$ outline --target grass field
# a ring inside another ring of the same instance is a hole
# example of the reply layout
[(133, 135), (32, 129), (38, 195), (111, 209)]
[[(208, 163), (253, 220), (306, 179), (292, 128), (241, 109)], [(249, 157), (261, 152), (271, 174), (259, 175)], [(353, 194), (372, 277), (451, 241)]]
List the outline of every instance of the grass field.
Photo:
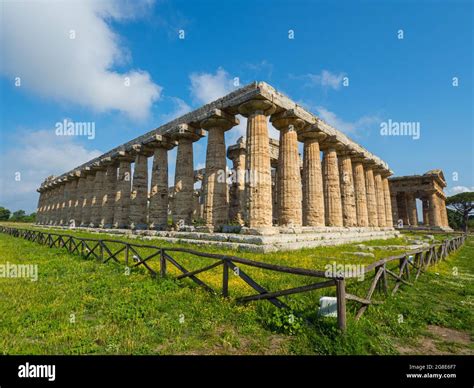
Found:
[[(135, 269), (128, 273), (123, 267), (112, 263), (102, 264), (94, 260), (86, 260), (57, 248), (53, 249), (20, 239), (0, 234), (0, 263), (38, 264), (39, 279), (0, 278), (0, 348), (3, 354), (388, 354), (425, 352), (434, 353), (473, 353), (472, 339), (474, 323), (473, 311), (474, 239), (469, 239), (464, 247), (420, 277), (413, 287), (403, 287), (401, 291), (381, 305), (370, 307), (358, 323), (352, 319), (356, 305), (349, 304), (348, 330), (344, 336), (339, 333), (332, 318), (321, 319), (316, 316), (319, 296), (335, 294), (333, 288), (292, 296), (286, 300), (295, 312), (311, 321), (312, 325), (303, 325), (298, 318), (290, 324), (286, 313), (277, 310), (266, 301), (243, 306), (208, 293), (189, 281), (176, 281), (172, 279), (152, 279), (145, 270)], [(348, 258), (347, 252), (361, 250), (353, 245), (347, 245), (268, 254), (239, 253), (208, 247), (192, 247), (206, 251), (238, 255), (247, 258), (300, 267), (323, 269), (325, 264), (335, 261), (365, 264), (401, 251), (374, 248), (375, 258)], [(307, 279), (250, 268), (244, 268), (252, 277), (271, 291), (308, 283)], [(230, 276), (230, 296), (249, 294), (250, 290), (239, 278)], [(207, 259), (192, 259), (183, 254), (176, 254), (189, 270), (211, 263)], [(218, 290), (221, 280), (221, 270), (199, 275)], [(373, 247), (404, 244), (405, 237), (364, 243)], [(371, 279), (361, 282), (353, 282), (348, 286), (349, 292), (363, 295)], [(69, 232), (85, 237), (98, 238), (97, 233)], [(153, 245), (172, 246), (154, 241)]]

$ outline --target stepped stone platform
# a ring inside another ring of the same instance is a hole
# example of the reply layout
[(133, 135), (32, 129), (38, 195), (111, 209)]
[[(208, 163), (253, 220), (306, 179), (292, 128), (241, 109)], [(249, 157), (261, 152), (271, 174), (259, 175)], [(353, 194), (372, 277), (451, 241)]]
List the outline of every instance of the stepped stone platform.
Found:
[[(120, 234), (132, 238), (138, 238), (176, 243), (185, 243), (201, 245), (209, 245), (229, 249), (259, 253), (296, 250), (304, 248), (312, 248), (322, 246), (336, 245), (380, 239), (384, 240), (400, 236), (400, 232), (390, 227), (382, 227), (376, 228), (370, 227), (320, 227), (274, 228), (274, 233), (258, 235), (242, 233), (211, 233), (195, 231), (164, 231), (120, 229), (86, 228), (78, 227), (73, 229), (114, 236)], [(50, 228), (69, 229), (73, 228), (57, 226)]]

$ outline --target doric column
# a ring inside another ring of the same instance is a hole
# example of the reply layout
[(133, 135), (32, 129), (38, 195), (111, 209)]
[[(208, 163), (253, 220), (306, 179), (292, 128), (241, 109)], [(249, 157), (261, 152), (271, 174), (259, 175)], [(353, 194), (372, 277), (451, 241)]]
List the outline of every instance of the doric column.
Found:
[(347, 227), (353, 227), (357, 226), (356, 200), (355, 195), (355, 190), (353, 176), (353, 172), (351, 156), (353, 152), (349, 150), (342, 150), (338, 152), (338, 158), (340, 178), (341, 198), (342, 203), (343, 225)]
[(441, 226), (440, 205), (438, 199), (437, 192), (433, 192), (429, 194), (429, 218), (430, 226), (438, 227)]
[(67, 218), (68, 218), (67, 211), (69, 199), (69, 191), (70, 187), (69, 184), (69, 177), (66, 177), (61, 185), (61, 193), (62, 199), (60, 203), (59, 212), (59, 225), (68, 225)]
[(272, 116), (271, 121), (274, 127), (280, 131), (279, 152), (276, 185), (277, 183), (278, 219), (278, 224), (282, 226), (302, 226), (302, 193), (300, 163), (298, 148), (297, 132), (305, 126), (305, 122), (296, 116), (293, 110), (287, 110)]
[(102, 201), (101, 218), (100, 227), (105, 228), (112, 228), (114, 220), (115, 200), (116, 189), (117, 183), (117, 160), (111, 160), (107, 162), (107, 167), (104, 182)]
[(339, 146), (334, 137), (328, 137), (323, 144), (323, 183), (325, 206), (325, 210), (326, 226), (343, 226), (342, 207), (339, 170), (337, 153), (337, 149)]
[(430, 225), (429, 220), (429, 202), (428, 198), (424, 197), (423, 199), (422, 197), (422, 208), (423, 220), (423, 224), (424, 226), (428, 226)]
[(56, 221), (56, 208), (57, 202), (56, 204), (57, 198), (57, 184), (53, 183), (51, 183), (51, 192), (49, 210), (49, 220), (48, 224), (50, 225), (54, 225)]
[(373, 168), (374, 164), (371, 160), (367, 160), (364, 165), (365, 171), (366, 187), (367, 201), (368, 217), (369, 227), (377, 227), (379, 223), (378, 220), (378, 212), (376, 194), (374, 175)]
[(76, 197), (74, 205), (74, 215), (75, 225), (78, 226), (82, 223), (82, 208), (85, 196), (86, 186), (86, 177), (84, 171), (80, 171), (77, 182)]
[(50, 209), (51, 211), (51, 187), (48, 186), (50, 185), (46, 185), (44, 189), (45, 190), (45, 194), (43, 216), (43, 225), (47, 225), (49, 224), (49, 220), (51, 216)]
[(374, 178), (376, 198), (377, 209), (378, 225), (380, 227), (386, 227), (385, 199), (384, 201), (384, 191), (382, 182), (381, 171), (378, 169), (374, 171)]
[(94, 188), (95, 174), (89, 166), (84, 169), (84, 173), (86, 177), (83, 200), (81, 208), (82, 208), (81, 213), (81, 221), (80, 226), (85, 227), (89, 227), (91, 222), (92, 206), (92, 200), (94, 196)]
[(229, 214), (229, 221), (243, 225), (244, 225), (245, 219), (245, 206), (246, 202), (245, 195), (245, 171), (246, 149), (246, 144), (245, 139), (241, 136), (236, 144), (229, 147), (227, 151), (227, 157), (231, 160), (233, 164), (232, 181), (229, 194), (230, 199)]
[(407, 206), (408, 220), (410, 225), (413, 226), (418, 226), (418, 218), (416, 204), (416, 198), (414, 194), (415, 193), (407, 192), (406, 195)]
[(392, 211), (392, 217), (394, 226), (398, 226), (400, 218), (399, 210), (398, 208), (397, 193), (392, 191), (390, 192), (390, 196)]
[(147, 229), (148, 225), (147, 221), (148, 189), (148, 162), (147, 162), (149, 151), (142, 144), (137, 144), (132, 147), (135, 155), (135, 159), (131, 192), (130, 199), (130, 204), (129, 225), (131, 229), (140, 230)]
[(449, 227), (449, 222), (447, 214), (446, 202), (444, 197), (439, 197), (440, 207), (441, 218), (442, 222), (442, 226)]
[(37, 205), (36, 214), (36, 222), (37, 224), (41, 224), (42, 222), (42, 218), (43, 214), (42, 209), (42, 204), (44, 200), (44, 192), (40, 189), (35, 190), (38, 192), (39, 192), (39, 196)]
[(100, 227), (101, 219), (102, 202), (103, 192), (105, 177), (105, 167), (98, 162), (92, 168), (95, 173), (94, 178), (93, 190), (90, 207), (91, 206), (90, 222), (89, 226), (96, 228)]
[(156, 135), (153, 141), (148, 144), (150, 147), (154, 149), (151, 182), (149, 212), (149, 223), (151, 229), (160, 230), (166, 230), (168, 226), (168, 209), (169, 205), (168, 196), (168, 150), (172, 149), (176, 144), (176, 143), (160, 135)]
[(68, 175), (70, 180), (69, 185), (69, 196), (67, 206), (67, 217), (66, 221), (68, 226), (75, 226), (77, 222), (75, 218), (75, 206), (78, 193), (77, 194), (78, 177), (77, 173), (75, 172)]
[(55, 210), (54, 225), (61, 225), (61, 216), (62, 208), (64, 193), (64, 186), (62, 182), (62, 180), (59, 180), (56, 187), (55, 206)]
[(267, 121), (267, 117), (275, 112), (276, 107), (272, 102), (262, 99), (254, 99), (246, 102), (239, 106), (239, 113), (247, 118), (246, 149), (246, 214), (247, 218), (246, 222), (249, 228), (272, 228), (272, 193), (271, 170), (269, 148), (269, 139)]
[(386, 173), (382, 175), (382, 183), (384, 195), (385, 211), (386, 226), (388, 227), (392, 227), (394, 223), (393, 222), (393, 214), (391, 198), (389, 183), (388, 178), (389, 174), (387, 171)]
[(121, 229), (128, 228), (129, 224), (130, 205), (131, 187), (132, 178), (131, 171), (131, 163), (133, 160), (132, 156), (124, 151), (119, 151), (117, 158), (119, 162), (118, 180), (117, 180), (115, 197), (114, 214), (114, 222), (113, 227)]
[(193, 142), (198, 140), (204, 135), (203, 131), (187, 124), (182, 124), (169, 133), (171, 138), (178, 141), (177, 155), (176, 159), (175, 176), (173, 212), (173, 225), (178, 228), (187, 225), (191, 225), (193, 220), (194, 173), (194, 169)]
[(406, 192), (401, 192), (398, 194), (397, 201), (398, 205), (399, 217), (402, 221), (403, 222), (403, 226), (408, 226), (410, 225), (408, 213), (407, 199)]
[(205, 129), (208, 133), (205, 172), (203, 184), (204, 204), (204, 212), (203, 216), (206, 226), (212, 230), (221, 226), (227, 222), (228, 218), (227, 171), (225, 137), (225, 132), (234, 126), (239, 124), (239, 120), (232, 116), (218, 109), (214, 109), (209, 114), (200, 124), (201, 128)]
[(367, 197), (366, 186), (365, 173), (363, 163), (363, 155), (359, 154), (352, 157), (353, 174), (355, 195), (356, 210), (357, 218), (357, 225), (363, 227), (368, 227), (369, 225), (368, 213), (367, 204)]

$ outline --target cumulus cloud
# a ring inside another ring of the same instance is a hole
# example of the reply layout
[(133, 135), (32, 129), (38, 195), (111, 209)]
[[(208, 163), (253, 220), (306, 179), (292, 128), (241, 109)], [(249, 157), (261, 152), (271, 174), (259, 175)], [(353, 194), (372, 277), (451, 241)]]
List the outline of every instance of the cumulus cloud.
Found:
[(0, 154), (0, 163), (3, 167), (0, 171), (0, 191), (1, 205), (13, 210), (23, 209), (27, 211), (33, 211), (38, 199), (37, 189), (45, 178), (50, 175), (59, 175), (100, 155), (104, 152), (94, 149), (90, 150), (80, 143), (76, 137), (66, 136), (56, 136), (53, 130), (25, 131), (18, 131), (14, 136), (12, 143), (17, 145)]
[(2, 4), (2, 34), (0, 34), (0, 44), (2, 48), (2, 60), (0, 64), (0, 72), (12, 80), (17, 77), (21, 77), (21, 88), (31, 91), (41, 96), (63, 102), (78, 104), (100, 112), (111, 110), (121, 111), (134, 119), (143, 119), (147, 117), (153, 102), (159, 99), (162, 88), (153, 82), (149, 74), (139, 69), (131, 69), (124, 72), (114, 71), (114, 66), (126, 66), (131, 60), (131, 54), (121, 46), (120, 38), (109, 25), (108, 21), (121, 21), (142, 15), (151, 2), (143, 1), (132, 7), (128, 2), (100, 1), (87, 1), (7, 2)]
[(335, 113), (321, 106), (317, 106), (316, 108), (318, 116), (332, 126), (337, 129), (347, 134), (351, 133), (355, 133), (359, 131), (365, 130), (372, 125), (380, 122), (380, 118), (377, 116), (363, 116), (355, 121), (346, 121), (341, 118)]
[(446, 192), (447, 195), (450, 196), (465, 192), (474, 192), (474, 186), (470, 187), (462, 186), (454, 186), (447, 189)]
[(203, 73), (192, 73), (190, 76), (191, 84), (190, 89), (193, 99), (198, 103), (205, 104), (213, 101), (229, 93), (235, 89), (232, 77), (222, 68), (218, 68), (215, 74), (202, 72)]
[(312, 87), (317, 86), (323, 87), (325, 89), (332, 89), (337, 90), (341, 88), (343, 80), (346, 75), (345, 73), (333, 73), (327, 70), (323, 70), (318, 74), (309, 73), (301, 76), (291, 76), (292, 78), (306, 80), (306, 86)]

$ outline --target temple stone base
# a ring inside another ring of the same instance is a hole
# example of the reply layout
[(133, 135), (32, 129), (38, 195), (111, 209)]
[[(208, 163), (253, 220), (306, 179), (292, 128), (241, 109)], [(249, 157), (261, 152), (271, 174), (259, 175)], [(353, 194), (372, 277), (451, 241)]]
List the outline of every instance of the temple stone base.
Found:
[(448, 226), (425, 226), (421, 225), (417, 226), (408, 226), (406, 225), (402, 227), (396, 227), (397, 230), (402, 231), (436, 231), (453, 232), (454, 230)]
[[(167, 231), (145, 230), (88, 228), (75, 228), (95, 233), (101, 233), (111, 235), (123, 234), (130, 238), (140, 238), (148, 240), (157, 240), (157, 246), (162, 241), (174, 243), (186, 243), (204, 245), (212, 245), (223, 248), (260, 253), (295, 250), (323, 246), (344, 244), (379, 239), (384, 240), (400, 236), (400, 232), (390, 227), (369, 228), (365, 227), (300, 227), (296, 228), (286, 227), (273, 227), (273, 234), (219, 233), (210, 233), (195, 231)], [(56, 227), (57, 228), (69, 229), (66, 227)]]

